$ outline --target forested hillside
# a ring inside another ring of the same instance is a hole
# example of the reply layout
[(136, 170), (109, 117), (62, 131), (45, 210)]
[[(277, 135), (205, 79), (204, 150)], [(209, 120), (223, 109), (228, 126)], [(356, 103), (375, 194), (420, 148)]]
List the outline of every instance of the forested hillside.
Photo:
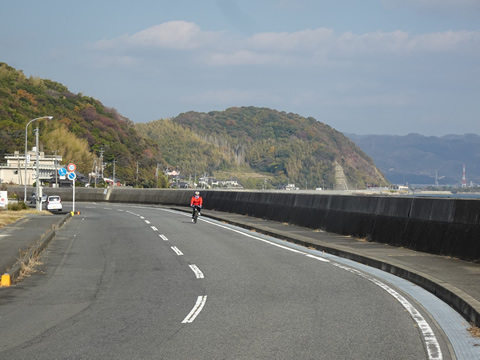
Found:
[(28, 148), (32, 147), (34, 140), (32, 129), (38, 125), (40, 129), (40, 150), (48, 154), (61, 154), (65, 163), (75, 162), (78, 171), (88, 174), (103, 163), (105, 176), (112, 176), (114, 161), (116, 168), (116, 177), (127, 185), (143, 187), (154, 187), (158, 185), (162, 187), (169, 186), (163, 174), (164, 169), (177, 169), (184, 177), (191, 178), (206, 175), (224, 180), (237, 179), (246, 188), (274, 188), (281, 184), (294, 183), (301, 188), (338, 188), (340, 182), (349, 188), (364, 188), (369, 185), (385, 185), (386, 181), (370, 159), (352, 142), (336, 130), (312, 118), (304, 118), (298, 115), (264, 108), (244, 107), (206, 113), (188, 112), (171, 119), (154, 121), (146, 124), (136, 124), (119, 114), (115, 109), (106, 107), (98, 100), (84, 95), (71, 93), (65, 85), (49, 80), (30, 77), (4, 63), (0, 63), (0, 158), (15, 151), (24, 152), (25, 128), (30, 120), (45, 116), (54, 116), (52, 120), (37, 120), (28, 127)]
[(158, 146), (151, 141), (140, 136), (130, 120), (122, 116), (114, 109), (105, 107), (100, 101), (80, 94), (73, 94), (63, 85), (53, 81), (33, 77), (27, 78), (22, 72), (0, 62), (0, 155), (17, 151), (24, 152), (25, 132), (26, 124), (32, 119), (44, 116), (54, 116), (53, 120), (38, 120), (29, 126), (28, 147), (32, 147), (35, 138), (32, 134), (32, 128), (38, 125), (40, 129), (40, 149), (49, 154), (56, 153), (62, 155), (65, 162), (74, 162), (80, 172), (87, 174), (93, 170), (95, 159), (102, 155), (106, 174), (111, 173), (114, 159), (116, 164), (116, 176), (129, 185), (150, 186), (155, 185), (155, 171), (158, 162), (163, 165)]
[[(328, 126), (311, 118), (304, 118), (298, 115), (264, 108), (248, 107), (241, 107), (206, 113), (190, 112), (181, 114), (170, 120), (160, 120), (145, 124), (135, 124), (138, 131), (156, 141), (162, 149), (165, 157), (187, 173), (199, 172), (231, 174), (239, 175), (252, 172), (263, 174), (268, 177), (273, 185), (290, 182), (302, 188), (328, 187), (333, 188), (338, 185), (335, 176), (335, 164), (340, 165), (347, 179), (349, 188), (364, 188), (368, 185), (385, 185), (386, 181), (383, 176), (376, 168), (372, 160), (344, 135)], [(264, 179), (258, 177), (255, 186), (260, 188)], [(181, 129), (187, 129), (187, 134)]]

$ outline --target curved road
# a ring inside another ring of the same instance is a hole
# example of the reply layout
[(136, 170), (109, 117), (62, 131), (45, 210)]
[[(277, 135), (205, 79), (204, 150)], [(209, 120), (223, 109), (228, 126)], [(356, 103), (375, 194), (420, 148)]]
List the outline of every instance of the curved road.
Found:
[(416, 302), (387, 283), (323, 256), (271, 241), (264, 237), (203, 218), (193, 225), (189, 216), (166, 209), (117, 204), (77, 204), (76, 209), (82, 213), (72, 218), (59, 231), (41, 258), (40, 271), (14, 287), (2, 290), (2, 304), (0, 308), (0, 359), (311, 359), (451, 359), (449, 345), (442, 332)]

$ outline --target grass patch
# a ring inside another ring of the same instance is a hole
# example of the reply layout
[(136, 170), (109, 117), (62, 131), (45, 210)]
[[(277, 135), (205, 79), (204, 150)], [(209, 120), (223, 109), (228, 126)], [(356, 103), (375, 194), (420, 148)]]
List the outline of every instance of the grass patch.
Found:
[(52, 215), (50, 212), (46, 211), (40, 211), (40, 212), (34, 209), (27, 209), (23, 210), (6, 210), (0, 211), (0, 228), (13, 223), (25, 217), (30, 214), (32, 214)]

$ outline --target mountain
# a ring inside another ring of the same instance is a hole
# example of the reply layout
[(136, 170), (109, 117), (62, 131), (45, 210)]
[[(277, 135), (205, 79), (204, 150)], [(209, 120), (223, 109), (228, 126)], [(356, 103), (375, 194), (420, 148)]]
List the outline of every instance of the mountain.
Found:
[(463, 164), (466, 168), (466, 179), (468, 183), (480, 184), (480, 136), (474, 134), (456, 135), (449, 135), (438, 137), (415, 134), (409, 134), (405, 136), (379, 135), (364, 135), (346, 134), (353, 141), (366, 153), (374, 159), (375, 163), (389, 181), (395, 184), (404, 184), (435, 185), (436, 181), (440, 185), (449, 185), (456, 186), (462, 184)]
[[(341, 133), (314, 119), (264, 108), (242, 107), (206, 113), (191, 112), (183, 113), (172, 119), (155, 121), (147, 124), (136, 124), (94, 98), (70, 92), (66, 86), (51, 80), (25, 76), (22, 72), (0, 62), (0, 158), (15, 151), (24, 152), (26, 126), (29, 149), (34, 145), (33, 127), (39, 127), (40, 142), (39, 147), (47, 155), (55, 154), (62, 155), (64, 163), (76, 163), (78, 171), (86, 174), (96, 170), (107, 176), (112, 176), (114, 163), (116, 177), (128, 185), (142, 187), (168, 186), (162, 170), (176, 168), (182, 175), (190, 177), (205, 174), (227, 180), (234, 178), (247, 188), (274, 188), (280, 184), (294, 183), (301, 188), (364, 188), (368, 185), (382, 186), (387, 183), (370, 158), (357, 146)], [(45, 116), (53, 116), (52, 120), (39, 120), (27, 127), (30, 121)]]
[(145, 124), (136, 124), (136, 129), (145, 136), (157, 142), (169, 163), (177, 166), (185, 173), (203, 173), (242, 176), (249, 178), (254, 177), (252, 173), (256, 173), (256, 179), (251, 185), (260, 189), (268, 178), (271, 184), (293, 183), (302, 188), (364, 188), (368, 185), (382, 186), (387, 183), (370, 158), (351, 141), (339, 132), (313, 118), (305, 118), (296, 114), (281, 112), (266, 108), (248, 107), (234, 107), (223, 111), (214, 111), (206, 113), (188, 112), (169, 120), (160, 120)]

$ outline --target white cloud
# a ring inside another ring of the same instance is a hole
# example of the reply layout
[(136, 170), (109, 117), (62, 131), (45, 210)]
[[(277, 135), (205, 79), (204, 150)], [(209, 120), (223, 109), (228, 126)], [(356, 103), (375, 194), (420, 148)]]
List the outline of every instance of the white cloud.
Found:
[(121, 54), (120, 63), (134, 62), (133, 57), (160, 56), (152, 51), (162, 50), (162, 58), (167, 50), (186, 51), (195, 51), (187, 60), (204, 63), (209, 66), (274, 65), (282, 66), (303, 65), (325, 66), (325, 64), (338, 66), (340, 60), (350, 62), (362, 58), (376, 57), (380, 54), (384, 56), (413, 56), (430, 52), (476, 52), (480, 56), (480, 32), (470, 31), (451, 31), (412, 35), (403, 31), (384, 32), (380, 31), (362, 34), (347, 33), (337, 34), (331, 29), (323, 28), (293, 32), (259, 33), (244, 39), (238, 39), (223, 32), (212, 32), (204, 31), (196, 24), (183, 21), (172, 21), (148, 28), (132, 35), (126, 35), (115, 39), (98, 41), (95, 45), (96, 50), (108, 50), (109, 54)]
[(185, 50), (192, 49), (197, 49), (205, 46), (209, 46), (219, 40), (221, 32), (214, 32), (202, 31), (199, 26), (193, 23), (184, 21), (172, 21), (157, 25), (131, 35), (125, 35), (115, 39), (98, 41), (95, 45), (95, 48), (104, 50), (123, 47), (134, 48), (169, 49)]

